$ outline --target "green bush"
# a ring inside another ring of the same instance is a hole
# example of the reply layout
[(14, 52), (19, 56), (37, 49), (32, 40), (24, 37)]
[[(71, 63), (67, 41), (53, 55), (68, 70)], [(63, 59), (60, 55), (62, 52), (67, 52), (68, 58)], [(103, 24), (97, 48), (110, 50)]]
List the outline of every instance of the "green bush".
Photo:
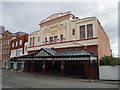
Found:
[(101, 58), (100, 65), (112, 65), (110, 66), (120, 65), (120, 58), (118, 58), (111, 56), (105, 56)]

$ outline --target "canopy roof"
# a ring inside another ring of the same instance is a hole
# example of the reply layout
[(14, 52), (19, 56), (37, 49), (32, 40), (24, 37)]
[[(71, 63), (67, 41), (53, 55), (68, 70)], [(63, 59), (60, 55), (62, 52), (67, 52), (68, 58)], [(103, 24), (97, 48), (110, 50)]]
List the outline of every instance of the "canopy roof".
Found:
[(90, 51), (80, 50), (82, 49), (78, 50), (64, 50), (60, 51), (49, 48), (41, 48), (38, 52), (31, 54), (18, 57), (19, 58), (31, 58), (40, 57), (38, 58), (43, 57), (41, 58), (46, 57), (52, 57), (50, 58), (57, 57), (68, 57), (71, 56), (69, 57), (76, 56), (95, 56), (96, 58), (97, 54), (96, 53), (88, 52)]

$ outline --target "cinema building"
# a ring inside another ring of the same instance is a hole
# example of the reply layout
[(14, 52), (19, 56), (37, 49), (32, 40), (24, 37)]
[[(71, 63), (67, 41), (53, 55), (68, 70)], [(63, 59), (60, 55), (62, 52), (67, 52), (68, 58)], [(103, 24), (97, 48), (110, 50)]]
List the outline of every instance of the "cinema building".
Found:
[(56, 74), (68, 76), (74, 76), (82, 78), (94, 78), (92, 79), (99, 78), (98, 70), (99, 72), (98, 66), (100, 63), (100, 59), (105, 55), (109, 56), (112, 54), (111, 51), (110, 46), (109, 39), (102, 27), (100, 23), (96, 17), (90, 17), (81, 19), (70, 12), (65, 12), (67, 13), (58, 13), (50, 16), (40, 22), (40, 30), (29, 34), (28, 39), (27, 47), (28, 55), (22, 56), (17, 58), (18, 62), (19, 60), (23, 60), (24, 62), (24, 71), (38, 72), (52, 74)]

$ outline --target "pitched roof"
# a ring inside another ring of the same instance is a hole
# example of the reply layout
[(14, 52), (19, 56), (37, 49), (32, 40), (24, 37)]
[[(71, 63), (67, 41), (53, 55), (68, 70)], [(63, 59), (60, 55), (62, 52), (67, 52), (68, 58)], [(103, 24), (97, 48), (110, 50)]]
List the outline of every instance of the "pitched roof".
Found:
[(87, 55), (92, 55), (94, 54), (84, 50), (66, 50), (64, 51), (57, 51), (57, 54), (56, 52), (54, 56), (79, 56), (82, 55), (80, 56)]
[[(41, 48), (37, 53), (29, 54), (29, 55), (24, 55), (24, 56), (21, 56), (17, 58), (32, 58), (32, 57), (36, 57), (35, 55), (40, 52), (41, 50), (45, 50), (48, 54), (51, 54), (54, 57), (54, 56), (57, 56), (60, 57), (60, 56), (86, 56), (86, 55), (89, 55), (89, 56), (97, 56), (97, 54), (92, 52), (89, 52), (90, 51), (82, 50), (81, 48), (80, 50), (64, 50), (64, 51), (58, 51), (58, 50), (55, 50), (50, 48)], [(43, 56), (39, 56), (39, 57), (43, 57)], [(38, 56), (37, 56), (38, 57)], [(44, 57), (45, 57), (45, 56)], [(50, 57), (51, 57), (51, 56)]]
[(57, 51), (53, 49), (49, 48), (42, 48), (49, 53), (54, 56), (55, 55)]

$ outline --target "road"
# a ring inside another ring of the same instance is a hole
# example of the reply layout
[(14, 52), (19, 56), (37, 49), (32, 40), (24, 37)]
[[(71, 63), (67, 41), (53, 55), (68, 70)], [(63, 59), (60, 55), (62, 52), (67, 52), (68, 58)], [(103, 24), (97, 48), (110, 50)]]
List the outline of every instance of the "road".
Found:
[(86, 81), (82, 81), (79, 79), (67, 78), (54, 76), (46, 75), (35, 74), (23, 72), (18, 72), (16, 73), (15, 71), (7, 70), (3, 70), (2, 73), (2, 87), (5, 88), (118, 88), (118, 85), (116, 84), (109, 84), (101, 82), (95, 81), (90, 82)]

